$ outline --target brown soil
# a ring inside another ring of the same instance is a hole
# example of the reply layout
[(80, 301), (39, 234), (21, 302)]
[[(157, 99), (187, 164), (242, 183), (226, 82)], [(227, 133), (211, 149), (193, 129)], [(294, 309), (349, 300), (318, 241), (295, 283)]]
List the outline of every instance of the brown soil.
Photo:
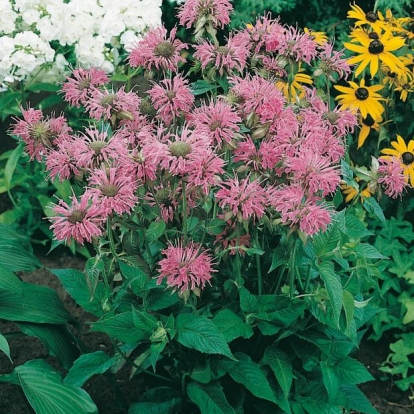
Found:
[[(379, 366), (386, 358), (389, 352), (387, 339), (392, 338), (386, 338), (379, 342), (363, 341), (355, 357), (361, 361), (369, 370), (376, 380), (360, 385), (361, 389), (380, 414), (414, 414), (414, 402), (409, 399), (410, 393), (400, 391), (389, 378), (384, 381), (384, 374), (379, 370)], [(103, 350), (110, 350), (110, 342), (106, 336), (98, 333), (89, 333), (85, 322), (92, 321), (94, 316), (86, 313), (77, 306), (61, 285), (58, 279), (44, 268), (21, 275), (22, 279), (31, 283), (46, 285), (56, 290), (68, 311), (83, 325), (79, 334), (81, 339), (90, 351)], [(114, 388), (106, 377), (100, 375), (94, 377), (85, 384), (84, 388), (89, 393), (96, 404), (100, 414), (122, 414), (128, 411), (124, 408), (118, 407), (123, 398), (116, 398)], [(40, 341), (32, 337), (16, 337), (10, 339), (11, 356), (15, 366), (22, 364), (30, 359), (42, 358), (57, 369), (61, 370), (55, 358), (48, 355)], [(0, 383), (0, 414), (28, 414), (33, 412), (27, 403), (18, 386)], [(129, 380), (130, 368), (126, 365), (118, 374), (116, 384), (124, 399), (126, 406), (137, 400), (142, 392), (144, 385), (140, 377), (135, 377)], [(39, 256), (40, 260), (45, 267), (54, 268), (73, 268), (82, 270), (85, 263), (84, 259), (72, 256), (65, 251), (57, 251), (48, 256)], [(12, 371), (13, 366), (4, 354), (0, 353), (0, 373), (8, 373)], [(12, 323), (0, 320), (0, 332), (4, 333), (18, 330), (17, 326)]]

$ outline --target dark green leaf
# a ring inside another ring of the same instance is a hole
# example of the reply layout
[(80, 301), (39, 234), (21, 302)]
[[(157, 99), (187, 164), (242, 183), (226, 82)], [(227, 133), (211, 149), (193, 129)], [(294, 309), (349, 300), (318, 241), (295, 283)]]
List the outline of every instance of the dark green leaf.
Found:
[(363, 364), (356, 360), (350, 357), (347, 357), (336, 364), (332, 367), (341, 384), (357, 384), (373, 380), (374, 379), (367, 369)]
[(240, 299), (240, 306), (244, 313), (253, 313), (258, 311), (258, 302), (256, 297), (252, 294), (246, 289), (246, 288), (242, 287), (239, 289)]
[(328, 394), (330, 403), (333, 403), (337, 396), (339, 391), (339, 381), (332, 367), (328, 365), (326, 361), (322, 361), (320, 365), (321, 367), (323, 382)]
[(5, 183), (7, 190), (11, 190), (11, 186), (12, 178), (18, 162), (23, 152), (24, 145), (21, 143), (13, 150), (6, 163), (6, 165), (4, 169), (4, 177)]
[(234, 360), (234, 358), (223, 335), (212, 321), (204, 317), (191, 314), (179, 314), (176, 320), (175, 328), (177, 331), (177, 340), (183, 345), (189, 348), (197, 350), (200, 352), (210, 354), (219, 354), (224, 355)]
[(374, 197), (369, 197), (365, 199), (364, 198), (364, 203), (362, 203), (363, 208), (370, 213), (374, 214), (385, 226), (387, 225), (387, 221), (385, 217), (382, 209), (377, 202)]
[(354, 410), (361, 413), (366, 414), (379, 414), (377, 410), (372, 406), (370, 402), (363, 393), (359, 390), (357, 386), (348, 384), (346, 385), (341, 385), (340, 390), (346, 399), (346, 408), (349, 410)]
[(216, 89), (218, 88), (218, 85), (213, 85), (203, 80), (198, 80), (191, 85), (191, 87), (193, 95), (197, 96)]
[(129, 409), (128, 414), (178, 414), (181, 401), (181, 393), (174, 389), (166, 387), (156, 387), (151, 389), (142, 396), (137, 403), (132, 404)]
[(2, 351), (9, 359), (12, 362), (10, 355), (10, 350), (9, 345), (5, 337), (0, 333), (0, 351)]
[(55, 94), (48, 96), (45, 98), (35, 106), (38, 109), (44, 110), (44, 109), (63, 103), (63, 99), (61, 95)]
[(34, 83), (25, 89), (32, 92), (48, 91), (46, 92), (55, 92), (59, 91), (60, 87), (59, 85), (48, 83)]
[(187, 386), (187, 392), (188, 396), (199, 408), (202, 414), (236, 414), (234, 410), (227, 401), (219, 381), (214, 381), (208, 384), (201, 384), (194, 382), (189, 383)]
[(239, 337), (249, 338), (253, 335), (253, 331), (251, 326), (247, 324), (236, 314), (232, 311), (228, 309), (222, 309), (213, 319), (213, 321), (225, 338), (228, 343), (235, 339)]
[(150, 244), (154, 242), (160, 238), (164, 232), (166, 228), (166, 223), (163, 221), (157, 221), (151, 223), (145, 233), (145, 238), (148, 244)]
[(354, 251), (358, 257), (368, 259), (387, 259), (387, 257), (383, 255), (375, 248), (371, 245), (366, 243), (360, 243), (353, 249), (353, 253)]
[(266, 348), (263, 362), (270, 366), (286, 398), (290, 391), (293, 379), (293, 371), (292, 364), (287, 354), (282, 351), (275, 346), (271, 345)]
[(7, 375), (0, 375), (0, 382), (9, 382), (21, 386), (26, 397), (36, 413), (43, 414), (93, 414), (98, 413), (97, 407), (86, 392), (82, 389), (69, 386), (63, 383), (61, 377), (52, 367), (42, 360), (31, 360), (22, 365), (16, 367), (12, 373)]

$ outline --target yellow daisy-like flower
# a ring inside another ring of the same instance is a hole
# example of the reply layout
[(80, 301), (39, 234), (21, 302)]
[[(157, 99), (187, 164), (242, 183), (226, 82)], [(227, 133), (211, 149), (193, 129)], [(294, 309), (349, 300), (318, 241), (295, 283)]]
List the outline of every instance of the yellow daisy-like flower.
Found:
[(315, 42), (319, 45), (322, 45), (328, 41), (328, 37), (326, 33), (325, 32), (313, 31), (313, 30), (306, 27), (304, 28), (304, 32), (313, 38)]
[(378, 14), (372, 11), (365, 13), (362, 8), (354, 4), (349, 6), (351, 6), (351, 10), (346, 14), (349, 19), (356, 19), (355, 26), (358, 27), (364, 25), (370, 25), (374, 30), (378, 31), (386, 27), (386, 23), (382, 20)]
[(311, 76), (301, 72), (305, 69), (299, 68), (297, 73), (296, 73), (291, 81), (277, 81), (275, 85), (284, 95), (286, 99), (292, 102), (296, 101), (299, 98), (303, 98), (305, 92), (302, 84), (309, 84), (309, 85), (313, 83)]
[(369, 114), (367, 114), (369, 115), (365, 118), (361, 116), (359, 118), (359, 124), (361, 127), (358, 137), (358, 142), (357, 149), (361, 148), (364, 144), (372, 129), (378, 132), (380, 128), (380, 124), (383, 120), (381, 116), (380, 117), (375, 119)]
[(401, 92), (400, 93), (400, 100), (404, 102), (406, 102), (407, 99), (409, 94), (413, 92), (414, 92), (414, 82), (412, 79), (411, 82), (407, 83), (399, 84), (395, 87), (395, 91)]
[(348, 64), (360, 64), (355, 72), (355, 76), (359, 76), (368, 65), (372, 79), (377, 74), (379, 67), (379, 63), (381, 62), (390, 68), (393, 72), (398, 73), (404, 68), (403, 63), (392, 53), (405, 45), (405, 38), (398, 36), (394, 36), (391, 31), (387, 31), (382, 34), (375, 32), (366, 33), (362, 30), (354, 30), (351, 34), (352, 42), (356, 41), (360, 44), (348, 43), (344, 43), (345, 48), (359, 54), (347, 60)]
[(334, 98), (342, 105), (340, 109), (350, 109), (355, 111), (359, 110), (362, 116), (366, 119), (369, 113), (374, 119), (379, 119), (384, 111), (384, 108), (380, 102), (380, 100), (384, 100), (378, 92), (385, 87), (381, 85), (365, 86), (365, 79), (361, 79), (360, 84), (350, 81), (348, 82), (351, 87), (346, 87), (335, 84), (334, 88), (343, 93)]
[(354, 188), (353, 186), (349, 186), (345, 184), (341, 184), (341, 186), (342, 192), (345, 197), (345, 202), (348, 203), (355, 199), (360, 198), (360, 201), (363, 203), (365, 199), (370, 197), (373, 195), (372, 194), (368, 188), (369, 187), (365, 187), (362, 191), (358, 185), (358, 189)]
[(380, 151), (386, 155), (379, 158), (386, 159), (392, 159), (394, 156), (400, 160), (404, 175), (407, 183), (410, 182), (411, 187), (414, 187), (414, 140), (410, 140), (407, 146), (404, 140), (400, 135), (397, 135), (397, 141), (392, 141), (390, 145), (394, 148), (387, 148)]

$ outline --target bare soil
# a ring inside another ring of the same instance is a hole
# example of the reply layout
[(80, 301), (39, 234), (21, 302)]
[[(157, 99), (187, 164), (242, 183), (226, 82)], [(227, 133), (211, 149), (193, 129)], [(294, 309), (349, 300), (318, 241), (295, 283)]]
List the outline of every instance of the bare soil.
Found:
[[(392, 338), (385, 338), (379, 342), (369, 341), (363, 341), (359, 350), (354, 356), (368, 368), (376, 380), (360, 385), (361, 389), (380, 414), (414, 414), (414, 401), (410, 400), (410, 393), (400, 391), (392, 382), (390, 378), (386, 378), (379, 368), (389, 353), (389, 342)], [(100, 414), (122, 414), (127, 413), (127, 407), (139, 398), (145, 388), (139, 376), (129, 379), (130, 369), (126, 364), (118, 375), (115, 385), (116, 391), (108, 378), (101, 375), (95, 376), (85, 384), (84, 388), (89, 393), (96, 404)], [(57, 278), (43, 267), (35, 271), (20, 274), (21, 278), (27, 282), (49, 286), (57, 292), (67, 309), (80, 323), (82, 327), (78, 334), (90, 352), (98, 350), (105, 350), (110, 351), (110, 342), (105, 335), (94, 332), (88, 332), (88, 326), (84, 323), (93, 320), (93, 316), (85, 312), (75, 304), (71, 297), (67, 294)], [(48, 355), (46, 350), (38, 339), (31, 337), (24, 336), (11, 338), (9, 341), (13, 365), (4, 354), (0, 353), (0, 373), (10, 373), (14, 367), (32, 359), (41, 358), (64, 373), (59, 366), (55, 358)], [(0, 383), (0, 414), (33, 414), (18, 386)], [(39, 255), (39, 259), (46, 268), (72, 268), (82, 270), (85, 263), (84, 258), (71, 256), (66, 250), (56, 251), (49, 255)], [(0, 332), (4, 333), (18, 331), (17, 326), (12, 323), (0, 320)]]

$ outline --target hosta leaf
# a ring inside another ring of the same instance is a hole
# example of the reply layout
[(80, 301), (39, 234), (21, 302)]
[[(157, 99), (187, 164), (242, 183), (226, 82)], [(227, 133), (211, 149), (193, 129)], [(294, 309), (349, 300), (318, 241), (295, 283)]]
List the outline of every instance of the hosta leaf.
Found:
[(64, 384), (76, 387), (80, 387), (95, 374), (103, 374), (116, 363), (115, 359), (110, 357), (109, 355), (102, 351), (97, 351), (95, 352), (81, 355), (75, 362), (67, 374), (64, 380)]
[(236, 314), (232, 311), (228, 309), (222, 309), (213, 319), (213, 321), (225, 338), (228, 343), (235, 339), (239, 337), (250, 338), (253, 334), (253, 330), (251, 326), (247, 324)]
[(233, 359), (235, 359), (231, 352), (223, 335), (212, 321), (204, 317), (191, 314), (179, 314), (176, 320), (175, 327), (177, 334), (176, 339), (183, 345), (189, 348), (194, 349), (200, 352), (210, 354), (221, 354)]
[(6, 338), (0, 333), (0, 351), (2, 351), (9, 359), (12, 362), (10, 355), (10, 348)]
[(293, 371), (292, 364), (290, 360), (287, 355), (282, 351), (272, 345), (266, 348), (263, 362), (270, 366), (286, 398), (287, 398), (292, 384), (293, 378)]
[(202, 414), (236, 414), (234, 410), (227, 401), (219, 381), (214, 381), (208, 384), (201, 384), (194, 382), (189, 383), (187, 387), (187, 392), (188, 396), (199, 408)]
[(11, 271), (0, 267), (0, 290), (5, 290), (16, 293), (21, 293), (23, 288), (23, 282)]
[(0, 375), (0, 382), (9, 382), (21, 386), (28, 401), (36, 413), (44, 414), (93, 414), (98, 413), (97, 407), (91, 399), (89, 395), (83, 389), (70, 386), (63, 383), (60, 375), (52, 367), (42, 360), (31, 360), (22, 365), (16, 367), (12, 373), (7, 375)]
[(276, 403), (275, 397), (266, 377), (258, 364), (252, 361), (246, 354), (240, 353), (236, 353), (235, 355), (238, 361), (234, 366), (229, 369), (229, 374), (235, 382), (240, 383), (254, 395), (257, 397)]

